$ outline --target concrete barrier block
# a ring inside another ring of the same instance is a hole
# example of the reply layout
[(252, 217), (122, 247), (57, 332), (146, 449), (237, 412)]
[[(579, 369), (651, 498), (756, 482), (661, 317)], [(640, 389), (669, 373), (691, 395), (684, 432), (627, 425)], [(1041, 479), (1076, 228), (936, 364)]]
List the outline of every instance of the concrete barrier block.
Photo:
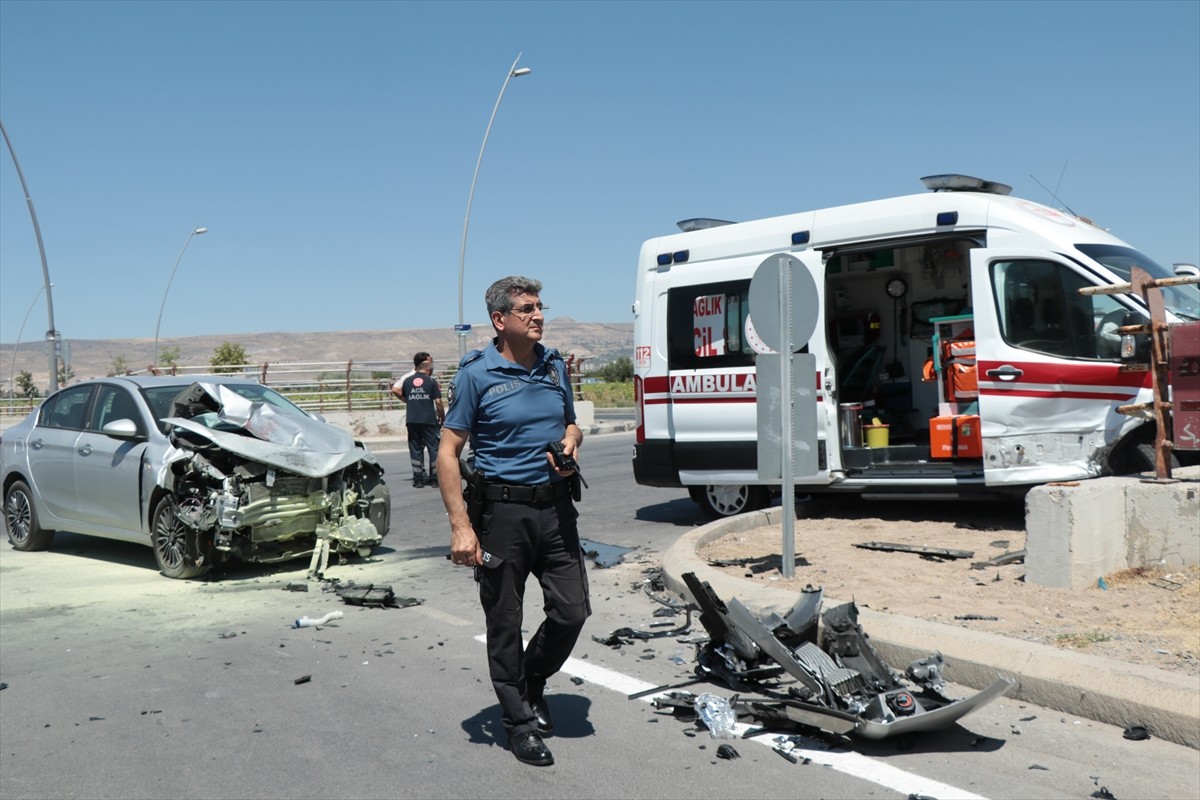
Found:
[(1098, 577), (1126, 567), (1125, 524), (1125, 484), (1119, 479), (1098, 479), (1070, 485), (1046, 485), (1033, 488), (1026, 497), (1026, 580), (1034, 584), (1060, 588), (1081, 589), (1094, 583)]
[(1184, 480), (1177, 483), (1162, 484), (1139, 481), (1126, 486), (1127, 553), (1126, 560), (1128, 567), (1159, 565), (1172, 569), (1200, 564), (1200, 482)]

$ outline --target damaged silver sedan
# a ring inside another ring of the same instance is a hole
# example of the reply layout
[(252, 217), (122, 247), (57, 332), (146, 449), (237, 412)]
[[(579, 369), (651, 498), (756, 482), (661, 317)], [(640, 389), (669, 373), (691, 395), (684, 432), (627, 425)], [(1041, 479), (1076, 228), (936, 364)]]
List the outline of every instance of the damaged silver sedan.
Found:
[(185, 579), (201, 575), (215, 565), (231, 559), (267, 563), (311, 555), (312, 571), (323, 570), (329, 553), (368, 555), (389, 531), (390, 496), (375, 456), (348, 433), (315, 418), (278, 393), (251, 380), (219, 375), (203, 376), (105, 378), (76, 384), (52, 394), (22, 422), (4, 431), (0, 449), (5, 528), (14, 549), (28, 551), (49, 548), (55, 530), (149, 544), (164, 576)]

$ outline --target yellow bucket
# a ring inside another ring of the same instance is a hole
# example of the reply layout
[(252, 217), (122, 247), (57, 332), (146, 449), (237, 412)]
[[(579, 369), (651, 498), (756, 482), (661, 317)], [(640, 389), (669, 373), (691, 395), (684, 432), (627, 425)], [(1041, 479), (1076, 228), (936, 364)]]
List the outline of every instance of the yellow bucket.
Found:
[(889, 446), (889, 425), (885, 424), (869, 424), (863, 426), (864, 435), (867, 447), (872, 448), (885, 448)]

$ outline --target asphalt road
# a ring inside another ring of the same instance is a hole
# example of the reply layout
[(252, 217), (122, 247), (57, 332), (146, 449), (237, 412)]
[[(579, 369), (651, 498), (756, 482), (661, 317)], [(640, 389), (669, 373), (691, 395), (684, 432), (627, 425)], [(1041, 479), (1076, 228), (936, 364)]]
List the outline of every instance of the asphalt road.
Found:
[[(999, 701), (943, 733), (902, 742), (858, 744), (851, 750), (806, 739), (810, 764), (791, 764), (757, 742), (735, 740), (740, 759), (717, 759), (718, 741), (627, 693), (688, 678), (693, 646), (668, 637), (614, 649), (592, 640), (625, 626), (647, 628), (662, 621), (640, 587), (658, 557), (681, 533), (704, 521), (683, 491), (637, 487), (628, 472), (632, 433), (590, 437), (580, 458), (591, 487), (581, 507), (586, 538), (632, 549), (621, 566), (590, 571), (594, 612), (571, 662), (549, 687), (559, 734), (549, 741), (558, 763), (546, 769), (521, 765), (506, 752), (498, 707), (487, 678), (482, 621), (469, 572), (446, 562), (448, 530), (436, 490), (410, 488), (405, 452), (380, 453), (393, 487), (393, 530), (376, 556), (331, 567), (328, 578), (391, 585), (398, 595), (422, 599), (421, 606), (386, 610), (349, 607), (314, 583), (307, 593), (284, 591), (285, 584), (303, 581), (307, 563), (237, 568), (214, 580), (178, 583), (157, 575), (149, 548), (62, 534), (47, 553), (21, 553), (0, 545), (0, 680), (9, 685), (0, 694), (0, 798), (49, 797), (341, 798), (780, 797), (1088, 797), (1105, 785), (1115, 797), (1195, 797), (1198, 752), (1156, 740), (1128, 743), (1111, 727), (1023, 704)], [(293, 619), (341, 610), (345, 616), (323, 627), (293, 629)], [(532, 626), (539, 620), (540, 593), (531, 584), (527, 614)], [(730, 695), (719, 687), (701, 685), (690, 689)]]

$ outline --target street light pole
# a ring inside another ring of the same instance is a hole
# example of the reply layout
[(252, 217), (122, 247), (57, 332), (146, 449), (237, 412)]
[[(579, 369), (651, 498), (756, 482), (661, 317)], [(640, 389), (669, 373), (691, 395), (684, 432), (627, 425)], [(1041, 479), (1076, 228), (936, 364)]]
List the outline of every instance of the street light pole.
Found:
[(55, 327), (50, 277), (43, 242), (35, 209), (20, 165), (7, 133), (0, 120), (0, 131), (9, 150), (21, 184), (29, 209), (39, 251), (44, 280), (43, 285), (47, 297), (48, 327), (46, 338), (50, 344), (48, 357), (49, 365), (49, 390), (52, 392), (58, 389), (58, 359), (59, 333)]
[(203, 227), (195, 227), (190, 233), (172, 269), (163, 297), (160, 307), (156, 324), (154, 346), (154, 357), (151, 367), (157, 367), (158, 342), (162, 315), (165, 304), (175, 273), (190, 242), (193, 237), (207, 232), (207, 228)]
[(487, 125), (471, 183), (463, 229), (458, 274), (458, 322), (456, 328), (459, 344), (459, 360), (465, 355), (467, 331), (464, 324), (463, 295), (464, 267), (467, 236), (472, 202), (480, 167), (492, 125), (510, 79), (531, 73), (531, 68), (516, 68), (522, 54), (519, 53), (506, 75)]
[(30, 305), (19, 329), (13, 351), (12, 362), (10, 368), (10, 404), (15, 396), (15, 363), (17, 356), (19, 346), (25, 325), (41, 293), (46, 289), (44, 285), (38, 289)]

